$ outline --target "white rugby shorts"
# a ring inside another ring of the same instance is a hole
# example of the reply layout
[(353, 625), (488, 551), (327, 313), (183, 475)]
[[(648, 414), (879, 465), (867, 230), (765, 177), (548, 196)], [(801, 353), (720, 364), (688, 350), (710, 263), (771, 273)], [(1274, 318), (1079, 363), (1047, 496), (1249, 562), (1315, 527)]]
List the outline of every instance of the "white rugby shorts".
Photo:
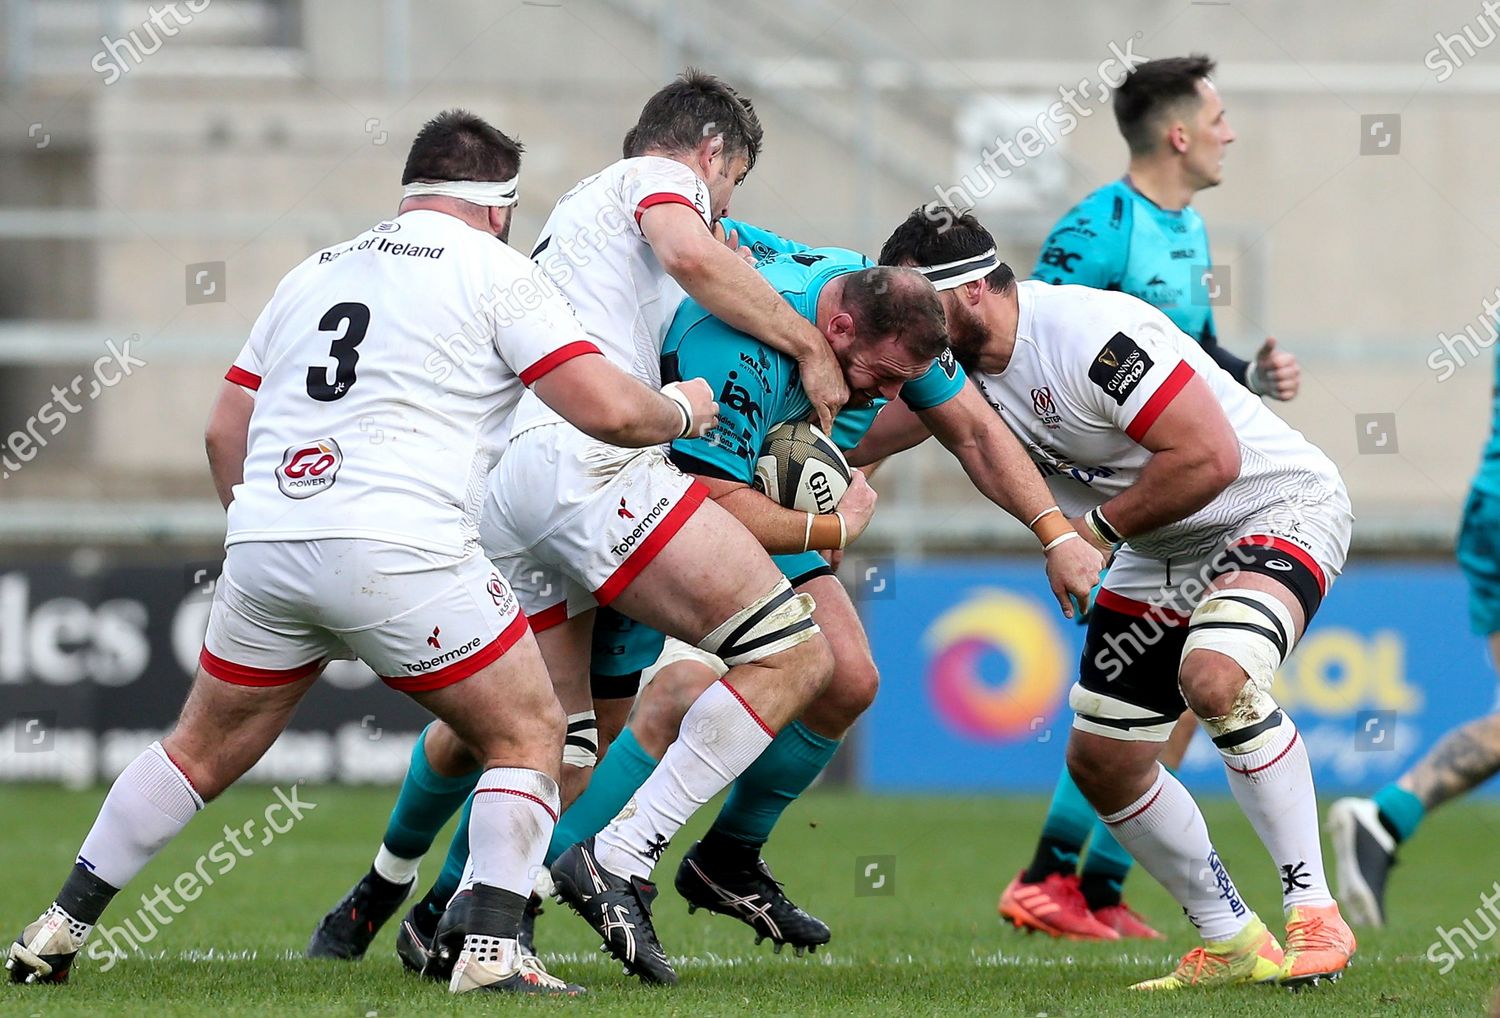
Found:
[(329, 660), (359, 657), (391, 687), (406, 692), (426, 692), (458, 682), (496, 661), (527, 632), (528, 623), (511, 588), (477, 548), (461, 558), (363, 538), (237, 543), (228, 547), (222, 575), (217, 584), (199, 665), (210, 675), (231, 683), (250, 686), (281, 686), (318, 673)]
[(624, 449), (596, 441), (566, 423), (548, 423), (515, 435), (491, 475), (480, 521), (481, 543), (485, 553), (513, 588), (534, 629), (541, 631), (593, 608), (610, 604), (661, 551), (707, 497), (707, 487), (672, 466), (660, 448)]

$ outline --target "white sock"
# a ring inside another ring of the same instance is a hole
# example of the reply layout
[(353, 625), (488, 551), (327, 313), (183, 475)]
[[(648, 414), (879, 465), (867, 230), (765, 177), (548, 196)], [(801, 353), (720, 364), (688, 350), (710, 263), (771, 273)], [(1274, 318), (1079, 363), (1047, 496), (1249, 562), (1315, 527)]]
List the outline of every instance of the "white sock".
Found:
[(402, 858), (393, 853), (382, 843), (371, 866), (378, 876), (394, 884), (405, 884), (413, 882), (417, 877), (422, 857), (411, 859)]
[(1271, 740), (1251, 752), (1241, 754), (1221, 749), (1232, 792), (1277, 866), (1282, 880), (1284, 910), (1297, 905), (1329, 905), (1333, 900), (1325, 876), (1319, 836), (1319, 817), (1307, 749), (1291, 719), (1283, 713), (1282, 723), (1273, 730)]
[[(460, 894), (471, 890), (475, 881), (473, 869), (473, 857), (471, 852), (468, 860), (466, 861), (459, 885), (453, 896), (455, 898)], [(449, 903), (451, 906), (452, 898)]]
[(748, 768), (772, 741), (773, 734), (729, 685), (721, 680), (704, 691), (684, 715), (677, 740), (668, 747), (661, 761), (618, 816), (596, 836), (596, 854), (601, 866), (620, 875), (648, 877), (670, 840), (693, 813)]
[(483, 772), (475, 791), (470, 821), (470, 863), (473, 881), (513, 892), (525, 899), (534, 887), (536, 870), (541, 866), (560, 809), (560, 795), (557, 783), (545, 774), (531, 769), (496, 767)]
[(79, 852), (79, 859), (94, 875), (115, 888), (123, 888), (193, 817), (204, 803), (187, 778), (169, 758), (159, 741), (152, 744), (125, 768), (113, 784)]
[(1143, 796), (1120, 811), (1101, 816), (1118, 842), (1163, 886), (1182, 907), (1205, 940), (1221, 940), (1235, 936), (1249, 923), (1252, 913), (1239, 894), (1212, 845), (1203, 816), (1186, 788), (1167, 770), (1159, 766), (1156, 780)]

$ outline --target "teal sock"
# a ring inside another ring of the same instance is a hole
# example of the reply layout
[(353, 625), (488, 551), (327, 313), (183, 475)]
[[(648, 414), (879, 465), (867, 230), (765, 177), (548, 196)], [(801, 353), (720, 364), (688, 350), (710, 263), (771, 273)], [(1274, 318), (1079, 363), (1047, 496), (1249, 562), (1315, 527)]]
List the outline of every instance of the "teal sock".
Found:
[(778, 734), (756, 760), (738, 777), (712, 827), (712, 833), (755, 846), (763, 845), (785, 809), (803, 793), (829, 763), (842, 742), (814, 733), (799, 721), (793, 721)]
[(1134, 863), (1133, 857), (1116, 840), (1105, 823), (1096, 817), (1081, 873), (1081, 890), (1090, 909), (1098, 909), (1118, 904), (1122, 901), (1123, 883)]
[(469, 795), (464, 801), (458, 825), (450, 842), (449, 849), (442, 868), (427, 896), (429, 900), (442, 903), (443, 908), (459, 887), (469, 856), (469, 827), (473, 796)]
[(644, 750), (627, 726), (610, 745), (603, 759), (599, 761), (587, 788), (561, 816), (556, 826), (544, 861), (549, 866), (569, 847), (598, 833), (616, 816), (655, 769), (659, 762)]
[(1391, 782), (1376, 792), (1372, 797), (1378, 808), (1381, 821), (1398, 841), (1406, 841), (1417, 829), (1425, 816), (1426, 808), (1417, 796)]
[(435, 772), (425, 757), (425, 729), (413, 748), (409, 766), (382, 840), (386, 848), (395, 855), (404, 859), (419, 858), (426, 854), (441, 829), (469, 796), (483, 772), (482, 768), (458, 777), (445, 777)]

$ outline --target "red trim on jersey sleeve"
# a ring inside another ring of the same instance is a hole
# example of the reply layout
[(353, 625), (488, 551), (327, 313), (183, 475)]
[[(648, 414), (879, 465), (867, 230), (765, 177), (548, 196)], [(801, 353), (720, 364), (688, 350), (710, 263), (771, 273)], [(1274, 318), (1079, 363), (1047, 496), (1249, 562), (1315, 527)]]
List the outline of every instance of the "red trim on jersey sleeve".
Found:
[(590, 354), (602, 354), (598, 347), (590, 341), (579, 340), (567, 344), (551, 352), (534, 363), (519, 374), (521, 382), (529, 387), (536, 381), (569, 360), (579, 356)]
[(1195, 375), (1194, 369), (1185, 361), (1178, 363), (1166, 379), (1149, 398), (1126, 429), (1127, 436), (1138, 443), (1171, 402)]
[(638, 203), (634, 213), (638, 228), (643, 213), (651, 207), (662, 204), (679, 203), (688, 207), (702, 218), (703, 214), (691, 200), (682, 194), (674, 192), (656, 192), (645, 197)]
[(1139, 618), (1147, 618), (1154, 615), (1169, 625), (1182, 625), (1188, 623), (1189, 615), (1128, 597), (1108, 589), (1101, 589), (1094, 602), (1100, 607)]
[(1234, 546), (1247, 545), (1267, 547), (1296, 559), (1301, 564), (1310, 571), (1318, 584), (1320, 593), (1326, 597), (1329, 583), (1323, 570), (1307, 550), (1293, 543), (1271, 535), (1253, 535), (1234, 542)]
[(252, 390), (258, 390), (262, 382), (262, 377), (246, 370), (236, 365), (232, 365), (226, 373), (225, 380)]
[(451, 685), (469, 677), (497, 660), (520, 640), (530, 627), (525, 612), (517, 611), (516, 616), (494, 640), (473, 654), (435, 671), (403, 676), (381, 676), (382, 681), (393, 689), (406, 693), (431, 691)]
[(259, 687), (269, 687), (285, 685), (301, 680), (320, 671), (325, 662), (321, 657), (309, 663), (289, 669), (267, 669), (237, 664), (218, 657), (204, 647), (200, 654), (200, 667), (212, 677), (236, 685)]
[(630, 555), (593, 594), (599, 606), (608, 606), (659, 553), (708, 497), (708, 487), (695, 479), (680, 499)]

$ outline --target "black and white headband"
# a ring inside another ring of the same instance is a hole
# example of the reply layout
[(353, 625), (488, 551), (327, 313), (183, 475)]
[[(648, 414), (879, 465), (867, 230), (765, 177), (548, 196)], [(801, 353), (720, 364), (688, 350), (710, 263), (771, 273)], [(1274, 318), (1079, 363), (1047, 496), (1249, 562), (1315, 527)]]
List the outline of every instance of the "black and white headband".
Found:
[(915, 269), (930, 281), (936, 290), (942, 291), (956, 288), (966, 283), (980, 280), (996, 269), (1000, 265), (996, 248), (991, 248), (981, 254), (951, 262), (929, 266), (916, 266)]

